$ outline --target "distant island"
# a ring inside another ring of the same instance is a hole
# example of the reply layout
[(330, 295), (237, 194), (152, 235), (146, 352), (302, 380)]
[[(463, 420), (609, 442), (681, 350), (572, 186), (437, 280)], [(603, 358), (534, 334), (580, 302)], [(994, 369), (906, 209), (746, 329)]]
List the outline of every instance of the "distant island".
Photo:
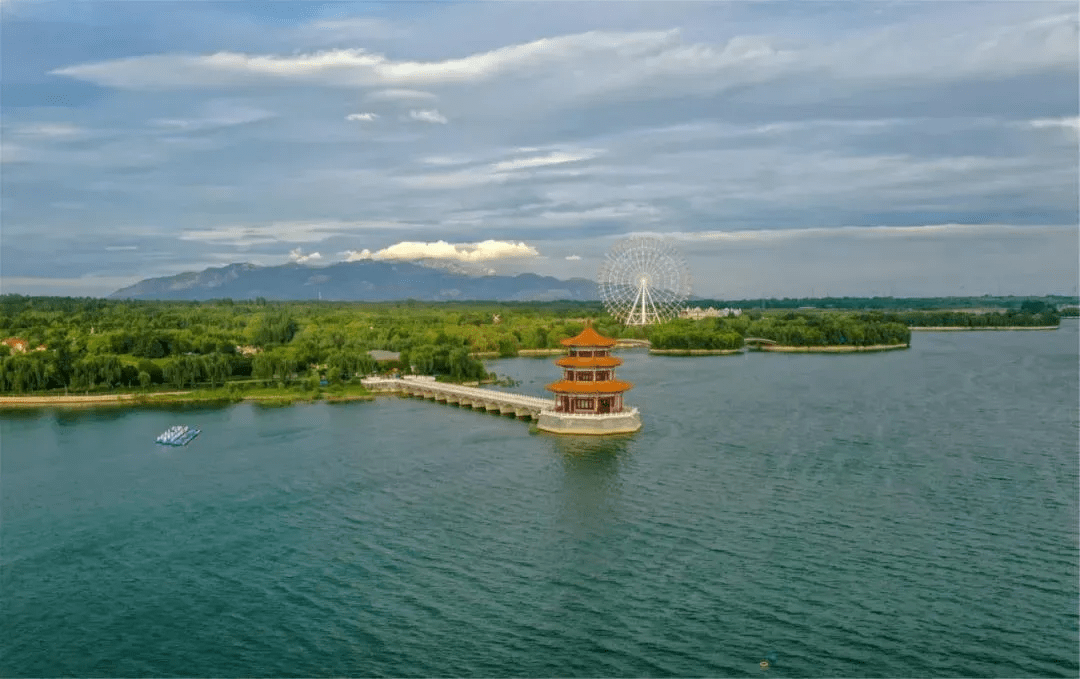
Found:
[[(967, 311), (780, 309), (748, 308), (728, 315), (676, 320), (653, 326), (627, 328), (610, 318), (598, 301), (520, 302), (422, 302), (413, 300), (375, 303), (222, 299), (202, 302), (113, 300), (0, 295), (0, 406), (56, 404), (140, 404), (182, 401), (228, 402), (246, 399), (266, 403), (369, 398), (358, 378), (368, 374), (419, 373), (449, 381), (475, 383), (493, 380), (481, 358), (558, 353), (560, 339), (578, 334), (589, 323), (606, 336), (620, 338), (620, 346), (649, 346), (653, 352), (696, 356), (738, 353), (750, 348), (779, 352), (863, 352), (910, 347), (912, 328), (941, 326), (967, 329), (1058, 326), (1061, 313), (1048, 299), (1023, 299), (1010, 308), (994, 310), (969, 306)], [(723, 309), (739, 309), (731, 301)]]

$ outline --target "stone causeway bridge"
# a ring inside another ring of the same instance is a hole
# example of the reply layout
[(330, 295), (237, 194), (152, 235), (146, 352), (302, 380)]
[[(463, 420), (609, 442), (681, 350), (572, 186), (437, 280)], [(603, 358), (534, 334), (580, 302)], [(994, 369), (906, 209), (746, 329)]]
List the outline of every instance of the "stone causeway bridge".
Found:
[(618, 413), (602, 414), (583, 413), (575, 414), (556, 412), (554, 398), (542, 398), (469, 386), (437, 382), (433, 376), (410, 376), (398, 378), (377, 377), (363, 378), (361, 383), (371, 391), (393, 393), (429, 399), (440, 402), (537, 421), (539, 430), (563, 434), (579, 434), (596, 435), (626, 433), (636, 431), (642, 427), (638, 408), (627, 408)]
[(398, 393), (481, 410), (535, 420), (539, 420), (541, 412), (553, 409), (555, 405), (554, 398), (542, 398), (488, 389), (436, 382), (433, 377), (423, 376), (409, 376), (401, 378), (364, 378), (360, 381), (368, 390), (375, 391)]

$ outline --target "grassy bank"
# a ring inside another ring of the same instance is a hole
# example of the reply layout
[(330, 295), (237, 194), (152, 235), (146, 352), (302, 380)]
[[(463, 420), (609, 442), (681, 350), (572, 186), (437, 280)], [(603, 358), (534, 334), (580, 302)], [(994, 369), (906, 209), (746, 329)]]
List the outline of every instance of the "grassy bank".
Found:
[(685, 356), (720, 355), (730, 355), (743, 353), (743, 349), (649, 349), (650, 354)]
[(761, 345), (756, 351), (783, 353), (843, 353), (876, 352), (905, 349), (909, 348), (909, 344), (885, 344), (881, 345), (858, 346), (848, 345), (814, 346)]
[(374, 399), (372, 393), (358, 383), (308, 390), (286, 387), (254, 387), (246, 389), (229, 388), (201, 389), (186, 391), (68, 395), (61, 394), (49, 395), (0, 396), (0, 408), (27, 408), (60, 407), (65, 408), (135, 406), (181, 404), (221, 405), (246, 401), (268, 406), (324, 401), (334, 403)]
[(1060, 326), (991, 326), (981, 327), (959, 326), (911, 326), (909, 329), (913, 331), (998, 331), (1033, 330), (1040, 331), (1057, 330)]

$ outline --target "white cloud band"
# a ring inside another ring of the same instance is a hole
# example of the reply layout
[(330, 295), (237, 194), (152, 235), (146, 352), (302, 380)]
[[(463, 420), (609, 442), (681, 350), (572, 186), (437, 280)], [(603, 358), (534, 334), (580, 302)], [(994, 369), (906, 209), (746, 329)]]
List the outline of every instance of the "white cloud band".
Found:
[(404, 241), (375, 252), (365, 249), (361, 251), (349, 251), (345, 252), (346, 261), (373, 260), (406, 260), (433, 259), (454, 260), (464, 262), (477, 262), (513, 258), (534, 257), (540, 255), (535, 248), (522, 242), (517, 243), (505, 241), (487, 240), (477, 243), (465, 243), (453, 244), (442, 240), (434, 242), (414, 242)]
[(322, 255), (318, 252), (307, 254), (305, 254), (301, 248), (296, 248), (289, 252), (289, 259), (297, 263), (312, 263), (320, 261), (322, 259)]

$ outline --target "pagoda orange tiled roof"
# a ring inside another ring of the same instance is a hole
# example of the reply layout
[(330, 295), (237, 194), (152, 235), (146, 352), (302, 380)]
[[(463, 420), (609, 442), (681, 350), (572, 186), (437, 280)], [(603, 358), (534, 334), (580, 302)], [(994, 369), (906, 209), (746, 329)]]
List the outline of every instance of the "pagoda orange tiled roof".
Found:
[(575, 337), (561, 340), (561, 344), (570, 347), (611, 347), (616, 345), (616, 340), (602, 336), (590, 326), (586, 326), (584, 330)]
[(613, 356), (591, 357), (586, 357), (568, 356), (556, 360), (555, 364), (562, 367), (614, 367), (622, 364), (622, 359)]
[(618, 380), (596, 381), (581, 381), (583, 382), (574, 381), (560, 380), (560, 381), (547, 385), (546, 389), (559, 393), (574, 393), (578, 394), (601, 393), (617, 393), (626, 391), (633, 388), (633, 384), (628, 382)]

